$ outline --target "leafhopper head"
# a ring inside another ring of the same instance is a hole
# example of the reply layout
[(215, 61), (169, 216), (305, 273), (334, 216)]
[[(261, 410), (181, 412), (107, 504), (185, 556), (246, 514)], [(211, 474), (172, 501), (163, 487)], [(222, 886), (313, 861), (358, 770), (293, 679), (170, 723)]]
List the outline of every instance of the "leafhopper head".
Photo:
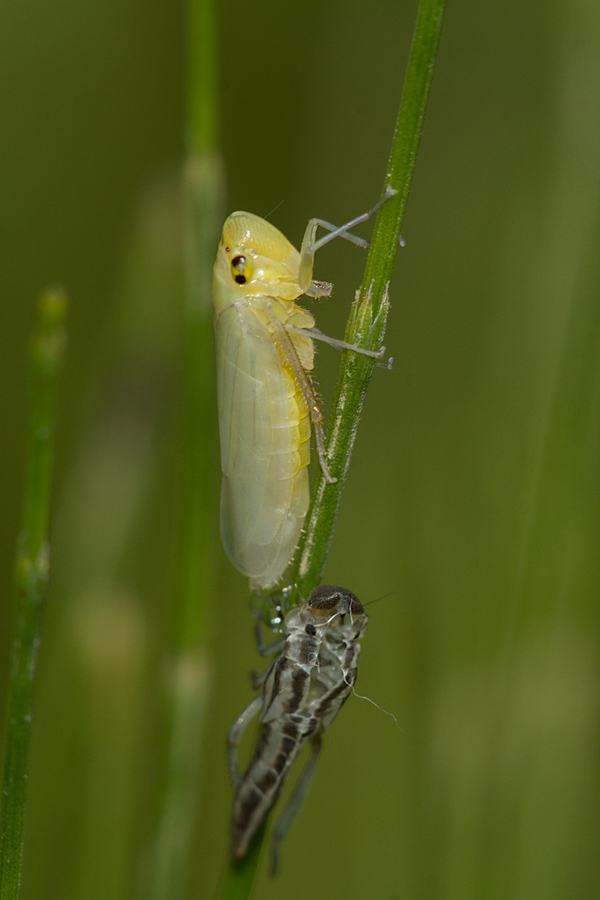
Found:
[(224, 308), (244, 296), (270, 296), (285, 300), (295, 300), (302, 292), (299, 282), (300, 254), (282, 233), (270, 223), (256, 215), (241, 210), (231, 214), (224, 223), (214, 271), (215, 305)]

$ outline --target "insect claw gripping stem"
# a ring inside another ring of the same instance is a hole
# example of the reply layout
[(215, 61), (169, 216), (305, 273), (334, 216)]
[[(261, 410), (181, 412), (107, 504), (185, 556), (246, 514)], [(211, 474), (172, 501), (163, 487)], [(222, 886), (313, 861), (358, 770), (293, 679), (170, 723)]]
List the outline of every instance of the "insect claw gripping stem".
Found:
[(324, 438), (324, 434), (322, 426), (320, 422), (314, 423), (315, 433), (315, 441), (320, 465), (324, 480), (328, 483), (333, 484), (337, 482), (337, 478), (331, 475), (325, 455)]

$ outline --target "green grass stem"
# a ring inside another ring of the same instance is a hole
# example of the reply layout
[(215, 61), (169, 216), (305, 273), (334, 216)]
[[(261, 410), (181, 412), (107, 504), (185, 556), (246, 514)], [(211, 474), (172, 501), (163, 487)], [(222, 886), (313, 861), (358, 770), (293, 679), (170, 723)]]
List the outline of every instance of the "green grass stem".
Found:
[[(361, 287), (352, 306), (345, 337), (346, 341), (371, 350), (379, 350), (383, 343), (389, 308), (389, 282), (399, 242), (406, 203), (412, 179), (440, 37), (445, 0), (421, 0), (384, 185), (395, 189), (398, 193), (385, 203), (378, 214)], [(296, 583), (304, 597), (321, 582), (332, 539), (365, 396), (374, 366), (373, 360), (346, 350), (342, 357), (327, 437), (327, 456), (331, 473), (338, 479), (334, 484), (326, 483), (318, 470), (304, 537), (285, 583)], [(261, 830), (247, 856), (241, 863), (231, 863), (231, 872), (223, 887), (220, 900), (239, 900), (250, 897), (259, 850), (265, 831)], [(241, 885), (246, 885), (247, 893), (242, 893)]]
[[(383, 344), (390, 304), (389, 283), (398, 247), (407, 200), (415, 165), (441, 32), (445, 0), (421, 0), (384, 184), (398, 193), (383, 205), (377, 216), (362, 283), (352, 306), (345, 336), (347, 342), (377, 351)], [(374, 366), (368, 358), (346, 351), (342, 357), (327, 434), (327, 453), (331, 474), (338, 479), (334, 484), (325, 482), (320, 469), (316, 474), (316, 481), (303, 537), (289, 583), (296, 583), (304, 597), (321, 582), (332, 540), (365, 397)]]
[(222, 167), (217, 151), (214, 3), (210, 0), (188, 0), (188, 59), (187, 152), (183, 183), (186, 251), (185, 369), (185, 440), (186, 460), (179, 588), (176, 600), (175, 638), (167, 690), (168, 741), (162, 800), (149, 891), (150, 900), (177, 900), (184, 895), (189, 843), (197, 805), (204, 716), (211, 683), (211, 662), (208, 649), (210, 599), (212, 595), (215, 522), (217, 514), (217, 457), (213, 438), (215, 414), (213, 312), (211, 298), (212, 267), (222, 217), (223, 189)]
[(21, 870), (29, 755), (33, 708), (33, 696), (44, 606), (49, 584), (49, 558), (48, 527), (53, 457), (53, 443), (58, 382), (66, 347), (66, 332), (64, 327), (67, 305), (66, 297), (60, 289), (48, 289), (40, 299), (37, 328), (33, 338), (30, 357), (31, 389), (28, 459), (25, 480), (25, 495), (22, 533), (19, 538), (16, 558), (13, 637), (12, 641), (6, 726), (2, 800), (0, 819), (0, 896), (5, 900), (16, 900), (20, 892)]

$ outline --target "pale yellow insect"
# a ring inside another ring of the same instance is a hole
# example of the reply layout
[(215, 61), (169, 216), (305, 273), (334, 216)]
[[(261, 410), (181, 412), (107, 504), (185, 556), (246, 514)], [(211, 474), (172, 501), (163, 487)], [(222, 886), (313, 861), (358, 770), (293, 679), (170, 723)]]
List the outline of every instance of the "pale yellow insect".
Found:
[[(325, 479), (333, 481), (325, 461), (322, 416), (310, 379), (314, 355), (313, 338), (322, 339), (341, 349), (351, 349), (379, 359), (384, 351), (374, 353), (328, 338), (316, 329), (313, 316), (294, 301), (303, 294), (313, 297), (329, 296), (332, 285), (311, 280), (315, 251), (338, 235), (363, 247), (369, 244), (347, 231), (368, 218), (396, 191), (388, 188), (381, 201), (370, 211), (339, 228), (314, 218), (308, 223), (300, 253), (276, 227), (250, 212), (236, 211), (225, 220), (213, 273), (213, 294), (217, 348), (217, 385), (223, 480), (221, 498), (221, 537), (231, 562), (259, 588), (269, 587), (280, 578), (298, 543), (309, 502), (308, 467), (310, 459), (310, 433), (312, 420), (320, 463)], [(332, 232), (315, 242), (315, 234), (319, 225)]]

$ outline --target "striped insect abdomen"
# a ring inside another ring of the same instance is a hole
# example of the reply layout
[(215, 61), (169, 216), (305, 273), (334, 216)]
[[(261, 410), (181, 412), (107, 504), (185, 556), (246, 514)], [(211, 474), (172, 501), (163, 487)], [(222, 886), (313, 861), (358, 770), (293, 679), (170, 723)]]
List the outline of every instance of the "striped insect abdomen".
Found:
[(307, 741), (317, 729), (318, 721), (313, 717), (308, 718), (293, 713), (262, 726), (261, 734), (251, 761), (235, 797), (231, 825), (231, 851), (235, 858), (242, 858), (246, 852), (257, 831), (276, 802), (292, 765)]

